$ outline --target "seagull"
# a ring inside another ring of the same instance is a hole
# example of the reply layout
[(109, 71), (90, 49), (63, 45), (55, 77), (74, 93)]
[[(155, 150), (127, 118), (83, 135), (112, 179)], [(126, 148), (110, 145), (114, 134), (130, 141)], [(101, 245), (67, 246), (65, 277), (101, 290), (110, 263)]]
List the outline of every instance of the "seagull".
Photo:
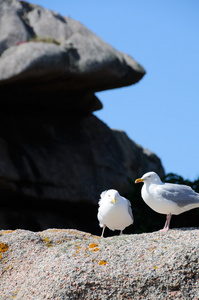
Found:
[(99, 203), (99, 205), (97, 217), (98, 218), (100, 227), (103, 227), (101, 237), (103, 237), (105, 228), (107, 227), (111, 230), (120, 230), (120, 235), (121, 235), (124, 229), (128, 226), (132, 224), (134, 220), (131, 208), (131, 204), (129, 200), (121, 196), (117, 190), (111, 189), (101, 193)]
[(143, 199), (148, 206), (152, 209), (158, 213), (167, 215), (166, 220), (165, 227), (159, 231), (167, 232), (169, 229), (172, 214), (173, 215), (177, 215), (186, 211), (199, 207), (199, 194), (195, 192), (192, 188), (186, 185), (167, 183), (162, 182), (159, 176), (154, 172), (148, 172), (141, 177), (135, 180), (135, 183), (143, 182), (144, 184), (142, 187), (141, 194)]

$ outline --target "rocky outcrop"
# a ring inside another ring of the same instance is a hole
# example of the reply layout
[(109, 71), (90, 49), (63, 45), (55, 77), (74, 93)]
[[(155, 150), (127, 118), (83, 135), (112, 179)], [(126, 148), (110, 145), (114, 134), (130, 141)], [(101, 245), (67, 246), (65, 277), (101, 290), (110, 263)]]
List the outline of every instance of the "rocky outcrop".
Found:
[(103, 190), (113, 186), (119, 190), (128, 191), (129, 182), (129, 178), (133, 179), (147, 169), (149, 163), (151, 168), (161, 170), (161, 164), (159, 159), (152, 153), (146, 154), (143, 149), (134, 143), (122, 132), (112, 131), (104, 124), (92, 115), (73, 120), (65, 114), (41, 114), (24, 116), (23, 113), (12, 114), (12, 119), (7, 123), (8, 118), (7, 114), (1, 116), (0, 121), (1, 124), (0, 129), (2, 139), (1, 144), (1, 157), (0, 164), (2, 188), (7, 188), (14, 193), (20, 194), (43, 200), (60, 200), (74, 202), (84, 201), (96, 204), (98, 200), (97, 196)]
[(0, 299), (79, 299), (199, 299), (198, 255), (199, 247), (199, 230), (194, 228), (190, 229), (172, 230), (165, 234), (158, 232), (145, 234), (117, 236), (103, 239), (88, 233), (72, 230), (63, 230), (53, 229), (36, 233), (22, 230), (10, 231), (0, 231), (0, 255), (1, 263), (0, 272), (1, 276), (0, 287)]
[(140, 80), (145, 73), (144, 69), (131, 57), (116, 50), (80, 23), (67, 17), (67, 19), (51, 11), (44, 8), (15, 0), (9, 1), (0, 0), (0, 29), (0, 51), (1, 55), (0, 64), (0, 84), (6, 88), (8, 83), (13, 83), (23, 85), (23, 92), (30, 92), (34, 90), (38, 93), (45, 92), (45, 95), (58, 92), (63, 97), (69, 95), (74, 91), (81, 91), (79, 99), (82, 103), (82, 91), (87, 94), (102, 90), (109, 89), (132, 84)]
[[(80, 23), (51, 11), (23, 1), (12, 0), (8, 1), (0, 0), (0, 91), (1, 95), (0, 104), (0, 197), (1, 201), (0, 228), (25, 228), (35, 230), (39, 230), (50, 227), (72, 227), (88, 230), (81, 226), (85, 224), (85, 220), (79, 223), (76, 218), (77, 212), (87, 205), (93, 206), (95, 216), (99, 195), (104, 189), (117, 188), (123, 195), (132, 190), (128, 180), (133, 179), (146, 171), (155, 170), (161, 177), (164, 173), (160, 159), (154, 154), (131, 141), (124, 132), (112, 130), (94, 116), (92, 112), (102, 108), (100, 100), (95, 96), (95, 92), (137, 83), (144, 75), (146, 71), (131, 57), (114, 49)], [(90, 220), (89, 209), (85, 214), (87, 220)], [(68, 213), (62, 215), (62, 210)]]

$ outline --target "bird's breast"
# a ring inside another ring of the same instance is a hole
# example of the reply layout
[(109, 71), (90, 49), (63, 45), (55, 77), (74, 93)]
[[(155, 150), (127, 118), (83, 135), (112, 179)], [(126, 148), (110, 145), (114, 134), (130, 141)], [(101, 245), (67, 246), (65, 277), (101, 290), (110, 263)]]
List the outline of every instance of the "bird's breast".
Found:
[(158, 193), (158, 188), (156, 185), (152, 185), (148, 186), (144, 185), (141, 192), (142, 196), (143, 199), (148, 206), (155, 211), (162, 214), (168, 214), (172, 212), (175, 210), (176, 204), (171, 201), (167, 200), (161, 196), (162, 195)]
[(101, 223), (104, 224), (112, 230), (119, 229), (117, 230), (122, 230), (126, 227), (133, 223), (133, 221), (128, 211), (126, 204), (118, 203), (116, 204), (110, 204), (102, 205), (99, 209), (98, 218)]

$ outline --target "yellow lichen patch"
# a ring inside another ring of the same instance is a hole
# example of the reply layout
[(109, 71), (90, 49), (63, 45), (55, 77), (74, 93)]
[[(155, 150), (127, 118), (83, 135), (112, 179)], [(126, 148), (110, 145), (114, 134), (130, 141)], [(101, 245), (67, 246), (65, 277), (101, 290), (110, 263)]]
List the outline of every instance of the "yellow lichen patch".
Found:
[(76, 251), (75, 253), (78, 254), (79, 253), (79, 249), (81, 249), (81, 245), (80, 247), (79, 243), (76, 242), (75, 244), (77, 245), (75, 245)]
[(3, 234), (1, 235), (11, 233), (15, 231), (16, 230), (6, 230), (0, 233)]
[(0, 260), (2, 259), (2, 254), (1, 253), (3, 253), (7, 251), (9, 247), (8, 245), (4, 243), (0, 243)]
[(154, 265), (154, 269), (157, 269), (159, 267), (155, 266)]
[(5, 252), (8, 250), (9, 246), (8, 245), (4, 243), (0, 243), (0, 253)]
[(3, 269), (2, 274), (9, 270), (13, 269), (13, 267), (9, 265)]
[(54, 233), (65, 231), (62, 229), (48, 229), (49, 232)]
[(85, 249), (88, 251), (91, 251), (96, 252), (94, 251), (99, 251), (98, 244), (94, 243), (92, 243), (88, 246), (89, 247)]
[(107, 261), (105, 260), (101, 260), (99, 263), (99, 265), (103, 265), (107, 264)]
[(149, 250), (151, 252), (157, 248), (158, 247), (154, 247)]
[(63, 242), (59, 241), (56, 241), (57, 244), (61, 244)]
[(94, 252), (99, 251), (99, 248), (95, 248), (91, 250)]
[(16, 297), (19, 290), (18, 288), (15, 292), (14, 290), (14, 296), (13, 294), (12, 299), (14, 299)]
[(42, 237), (42, 241), (45, 243), (47, 247), (52, 247), (52, 243), (49, 239), (48, 237)]
[(94, 243), (93, 243), (89, 245), (89, 248), (93, 248), (98, 247), (98, 244)]

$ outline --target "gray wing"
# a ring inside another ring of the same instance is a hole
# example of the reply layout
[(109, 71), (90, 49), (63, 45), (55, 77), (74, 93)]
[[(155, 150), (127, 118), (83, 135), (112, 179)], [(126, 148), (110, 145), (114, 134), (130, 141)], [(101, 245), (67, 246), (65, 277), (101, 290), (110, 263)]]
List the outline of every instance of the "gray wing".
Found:
[(128, 212), (132, 219), (133, 220), (134, 220), (132, 211), (131, 206), (131, 202), (127, 199), (125, 197), (121, 197), (126, 201), (128, 208)]
[(159, 189), (158, 193), (160, 193), (162, 197), (163, 197), (168, 200), (170, 200), (174, 202), (180, 207), (186, 206), (192, 204), (198, 204), (199, 206), (199, 194), (194, 191), (191, 187), (185, 185), (175, 184), (166, 183), (163, 185), (161, 185), (161, 189)]

